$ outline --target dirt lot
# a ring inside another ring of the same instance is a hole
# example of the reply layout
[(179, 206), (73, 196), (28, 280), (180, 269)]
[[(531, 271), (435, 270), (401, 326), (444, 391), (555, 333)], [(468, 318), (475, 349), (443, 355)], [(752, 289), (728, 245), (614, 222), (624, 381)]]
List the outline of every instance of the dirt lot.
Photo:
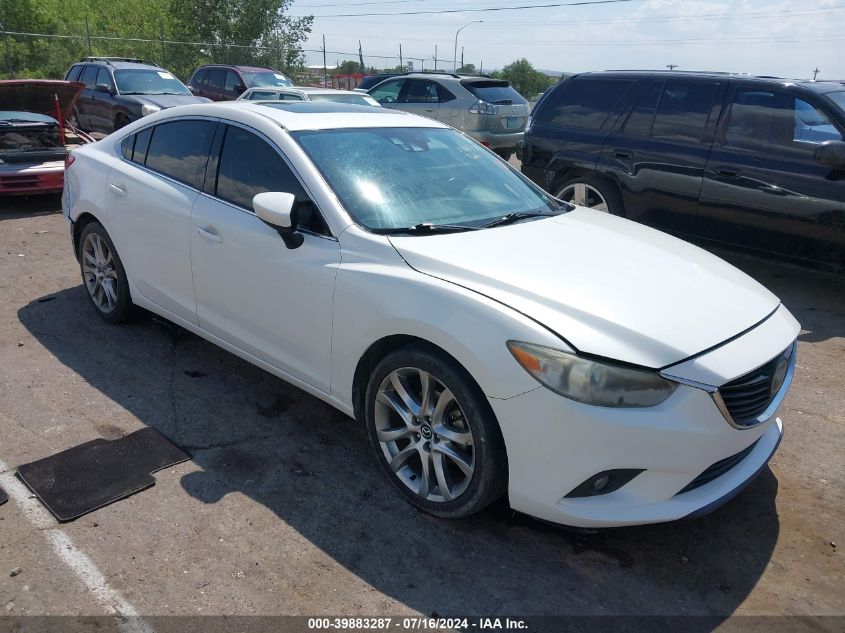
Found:
[[(418, 513), (394, 492), (369, 454), (364, 430), (326, 405), (192, 335), (147, 318), (118, 328), (101, 322), (88, 304), (55, 197), (46, 200), (5, 202), (0, 210), (0, 462), (7, 478), (14, 467), (98, 437), (115, 438), (148, 425), (191, 453), (192, 460), (158, 473), (156, 486), (61, 527), (16, 498), (0, 508), (0, 614), (98, 614), (136, 612), (147, 615), (272, 614), (373, 615), (379, 614), (580, 615), (709, 615), (701, 629), (740, 622), (735, 615), (845, 615), (845, 457), (845, 280), (734, 254), (727, 257), (777, 293), (802, 323), (796, 379), (782, 414), (787, 434), (770, 467), (736, 499), (712, 515), (696, 521), (585, 534), (547, 526), (497, 507), (462, 522), (446, 522)], [(845, 618), (816, 621), (813, 630), (842, 630)]]

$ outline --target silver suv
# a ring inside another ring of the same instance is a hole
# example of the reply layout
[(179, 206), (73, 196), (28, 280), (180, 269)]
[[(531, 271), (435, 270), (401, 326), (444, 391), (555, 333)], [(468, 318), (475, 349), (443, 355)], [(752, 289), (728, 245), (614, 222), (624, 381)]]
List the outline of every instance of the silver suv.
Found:
[(371, 89), (368, 93), (385, 107), (401, 110), (435, 119), (461, 130), (506, 159), (510, 158), (522, 138), (529, 111), (528, 102), (506, 82), (486, 76), (470, 76), (442, 73), (409, 73), (385, 80)]

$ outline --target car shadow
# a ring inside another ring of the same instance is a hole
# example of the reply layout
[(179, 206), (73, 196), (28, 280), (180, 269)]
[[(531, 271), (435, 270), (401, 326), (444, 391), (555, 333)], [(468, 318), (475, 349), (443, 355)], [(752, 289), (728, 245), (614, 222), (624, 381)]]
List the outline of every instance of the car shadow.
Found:
[[(422, 614), (535, 615), (705, 615), (713, 617), (684, 622), (684, 629), (709, 631), (740, 605), (764, 573), (778, 539), (777, 480), (767, 468), (738, 498), (711, 515), (692, 521), (589, 533), (558, 528), (512, 512), (503, 503), (465, 520), (446, 521), (418, 512), (401, 498), (382, 474), (371, 453), (364, 429), (326, 404), (176, 326), (147, 316), (120, 327), (106, 325), (95, 315), (81, 285), (35, 300), (17, 312), (22, 325), (57, 359), (118, 404), (186, 450), (200, 469), (184, 476), (181, 483), (189, 495), (210, 505), (237, 491), (266, 507), (337, 562), (379, 591)], [(627, 622), (627, 630), (656, 630), (652, 620)], [(104, 436), (114, 433), (114, 427), (91, 420)]]
[(42, 194), (44, 195), (20, 196), (0, 196), (0, 221), (10, 219), (17, 219), (41, 215), (49, 215), (61, 212), (61, 194)]

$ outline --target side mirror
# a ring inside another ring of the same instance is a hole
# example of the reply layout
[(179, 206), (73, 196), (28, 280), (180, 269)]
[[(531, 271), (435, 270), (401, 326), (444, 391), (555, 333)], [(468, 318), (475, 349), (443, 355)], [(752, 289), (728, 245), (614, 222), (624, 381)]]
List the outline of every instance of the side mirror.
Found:
[(113, 94), (113, 90), (112, 89), (109, 85), (105, 84), (98, 84), (95, 86), (95, 90), (102, 93), (109, 94)]
[(297, 215), (294, 211), (295, 196), (291, 193), (281, 192), (264, 192), (253, 196), (253, 207), (258, 218), (276, 230), (282, 238), (288, 249), (295, 249), (302, 245), (304, 237), (297, 229)]
[(823, 165), (839, 170), (845, 169), (845, 142), (841, 141), (825, 141), (816, 148), (814, 153), (814, 157), (817, 162)]

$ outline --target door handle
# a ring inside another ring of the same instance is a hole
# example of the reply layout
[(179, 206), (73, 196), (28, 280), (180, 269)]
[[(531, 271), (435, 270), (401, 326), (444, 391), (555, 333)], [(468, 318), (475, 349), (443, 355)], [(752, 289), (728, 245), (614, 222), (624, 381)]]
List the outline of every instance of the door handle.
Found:
[(436, 108), (426, 108), (426, 111), (429, 112), (434, 112), (438, 109)]
[(118, 184), (113, 183), (109, 183), (108, 187), (111, 191), (117, 195), (122, 196), (126, 196), (126, 191), (125, 187), (122, 183)]
[(759, 186), (760, 191), (773, 195), (782, 196), (787, 196), (789, 192), (776, 186), (770, 185), (765, 185), (760, 187)]
[(612, 153), (614, 157), (622, 159), (629, 159), (633, 158), (633, 152), (629, 150), (621, 149), (612, 149)]
[(739, 178), (741, 174), (741, 171), (737, 169), (723, 168), (715, 169), (715, 173), (719, 176), (725, 178)]
[(212, 243), (220, 243), (224, 240), (220, 235), (204, 228), (200, 227), (196, 227), (196, 232), (199, 236)]

